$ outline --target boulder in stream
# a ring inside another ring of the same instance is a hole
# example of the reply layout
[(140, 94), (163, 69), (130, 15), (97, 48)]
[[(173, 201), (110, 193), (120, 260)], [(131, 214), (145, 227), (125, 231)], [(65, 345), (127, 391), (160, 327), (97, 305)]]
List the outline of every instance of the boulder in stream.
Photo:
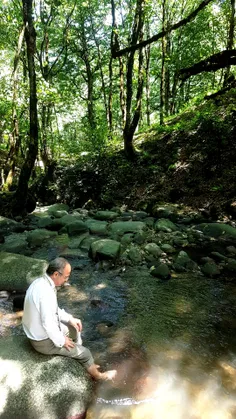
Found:
[(115, 260), (119, 256), (121, 248), (121, 244), (117, 241), (109, 239), (100, 239), (102, 240), (98, 240), (91, 243), (91, 247), (90, 248), (89, 253), (93, 260), (101, 260), (106, 259)]
[(1, 266), (0, 275), (0, 290), (11, 291), (25, 291), (33, 280), (44, 273), (46, 269), (47, 265), (46, 261), (29, 257), (22, 255), (12, 253), (2, 252), (0, 254), (0, 262)]

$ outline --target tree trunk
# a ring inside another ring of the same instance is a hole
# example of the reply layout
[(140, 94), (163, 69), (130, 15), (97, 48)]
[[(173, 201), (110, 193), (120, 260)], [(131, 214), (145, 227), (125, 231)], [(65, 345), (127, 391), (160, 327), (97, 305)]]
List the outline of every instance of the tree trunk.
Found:
[[(112, 56), (110, 57), (109, 66), (109, 88), (108, 107), (108, 114), (109, 126), (110, 136), (113, 130), (113, 114), (112, 110), (113, 98), (113, 75)], [(112, 34), (111, 36), (113, 36)], [(111, 42), (112, 44), (112, 41)]]
[(18, 185), (15, 197), (15, 205), (14, 212), (18, 212), (23, 213), (26, 209), (28, 188), (28, 184), (38, 152), (38, 125), (37, 104), (36, 81), (34, 55), (36, 47), (36, 34), (33, 23), (32, 12), (32, 0), (22, 0), (23, 4), (23, 14), (24, 24), (26, 28), (25, 33), (25, 38), (27, 50), (28, 73), (30, 93), (29, 107), (30, 121), (30, 131), (28, 151), (20, 174)]
[[(229, 50), (233, 49), (234, 43), (234, 39), (235, 21), (235, 0), (231, 0), (231, 13), (229, 27), (229, 32), (227, 44), (227, 50)], [(228, 66), (225, 71), (223, 87), (225, 87), (227, 84), (229, 78), (230, 72), (230, 66)]]
[[(165, 106), (165, 117), (167, 117), (169, 116), (170, 104), (170, 78), (169, 61), (168, 59), (170, 55), (170, 35), (171, 34), (167, 33), (166, 38), (166, 42), (165, 61), (165, 84), (164, 88)], [(167, 24), (168, 25), (169, 25), (168, 21)]]
[[(161, 44), (162, 46), (162, 57), (161, 70), (160, 91), (160, 125), (164, 125), (164, 116), (165, 96), (165, 80), (166, 76), (165, 75), (165, 69), (166, 49), (166, 36), (164, 36), (163, 35)], [(166, 31), (165, 30), (166, 24), (166, 0), (162, 0), (162, 32)]]
[(96, 35), (93, 22), (93, 17), (91, 13), (90, 17), (91, 21), (92, 31), (94, 41), (97, 48), (98, 60), (98, 65), (100, 70), (100, 74), (101, 78), (102, 86), (103, 99), (106, 116), (107, 123), (109, 126), (109, 117), (108, 104), (106, 92), (106, 88), (105, 79), (103, 71), (102, 62), (102, 55), (100, 50), (100, 46), (98, 41)]
[(86, 75), (85, 79), (87, 83), (87, 100), (86, 98), (87, 105), (87, 109), (89, 126), (92, 132), (93, 134), (93, 132), (96, 127), (96, 120), (94, 104), (94, 74), (95, 70), (92, 68), (91, 61), (92, 61), (89, 55), (89, 49), (87, 40), (85, 32), (85, 22), (83, 19), (81, 22), (81, 38), (82, 52), (81, 56), (84, 62), (86, 69)]
[(19, 36), (17, 49), (14, 60), (14, 65), (12, 79), (13, 77), (13, 88), (12, 111), (12, 119), (13, 123), (12, 138), (12, 145), (10, 149), (6, 164), (9, 164), (10, 168), (3, 189), (9, 190), (12, 184), (15, 173), (16, 162), (19, 151), (20, 145), (20, 140), (19, 125), (17, 113), (17, 105), (16, 105), (18, 93), (18, 66), (20, 58), (20, 55), (24, 38), (25, 30), (25, 26), (23, 26)]
[[(135, 155), (135, 152), (133, 144), (133, 137), (139, 121), (141, 112), (141, 103), (143, 88), (143, 52), (142, 47), (139, 51), (138, 85), (137, 89), (135, 109), (133, 119), (131, 114), (132, 110), (133, 88), (133, 79), (134, 59), (135, 51), (131, 51), (128, 56), (127, 63), (126, 95), (126, 119), (123, 134), (124, 143), (124, 147), (125, 153), (128, 159), (133, 159)], [(143, 31), (144, 19), (143, 12), (144, 0), (137, 0), (136, 7), (135, 19), (133, 29), (132, 38), (131, 40), (132, 44), (137, 43), (138, 40), (142, 41), (143, 35)]]
[[(150, 63), (150, 50), (151, 48), (149, 44), (145, 49), (145, 80), (146, 82), (145, 86), (146, 90), (146, 117), (147, 125), (150, 126), (150, 82), (150, 75), (149, 71)], [(147, 23), (147, 36), (150, 37), (150, 32), (149, 23)]]

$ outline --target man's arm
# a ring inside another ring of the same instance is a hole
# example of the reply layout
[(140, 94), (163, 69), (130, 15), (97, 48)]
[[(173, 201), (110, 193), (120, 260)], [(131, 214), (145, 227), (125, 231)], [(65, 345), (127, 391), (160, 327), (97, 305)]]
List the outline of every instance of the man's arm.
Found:
[(82, 323), (80, 319), (76, 318), (69, 314), (63, 309), (58, 308), (58, 312), (60, 321), (62, 321), (68, 323), (73, 326), (80, 332), (82, 331)]
[(40, 299), (40, 315), (42, 323), (42, 325), (46, 332), (48, 336), (48, 338), (52, 340), (56, 347), (62, 347), (65, 345), (66, 341), (64, 336), (62, 332), (59, 327), (59, 322), (57, 318), (57, 306), (51, 298), (50, 293), (46, 295), (43, 295)]

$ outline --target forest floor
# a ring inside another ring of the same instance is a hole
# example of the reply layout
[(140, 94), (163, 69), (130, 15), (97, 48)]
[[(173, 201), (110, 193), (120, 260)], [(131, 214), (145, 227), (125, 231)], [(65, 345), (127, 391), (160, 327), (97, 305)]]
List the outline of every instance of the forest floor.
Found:
[(37, 188), (37, 193), (42, 204), (50, 204), (54, 202), (56, 195), (58, 201), (67, 203), (71, 206), (88, 208), (93, 206), (107, 209), (117, 206), (126, 205), (130, 208), (148, 211), (151, 215), (154, 206), (158, 203), (167, 202), (186, 205), (194, 209), (200, 210), (211, 219), (216, 219), (225, 215), (232, 219), (236, 218), (236, 188), (235, 179), (236, 171), (235, 167), (236, 155), (236, 130), (235, 117), (236, 89), (232, 89), (226, 93), (204, 101), (188, 109), (180, 115), (172, 119), (163, 127), (155, 126), (136, 136), (134, 143), (136, 151), (136, 158), (132, 161), (127, 160), (123, 151), (114, 151), (105, 152), (91, 159), (89, 155), (69, 167), (65, 164), (58, 166), (54, 173), (54, 177), (45, 195), (45, 188)]
[[(236, 159), (236, 88), (211, 99), (206, 99), (187, 109), (179, 115), (171, 119), (163, 126), (156, 125), (135, 136), (134, 142), (136, 157), (131, 161), (127, 160), (120, 144), (117, 149), (108, 148), (97, 154), (88, 154), (73, 161), (72, 157), (58, 163), (50, 179), (41, 175), (34, 180), (30, 188), (31, 194), (42, 206), (59, 202), (65, 202), (71, 207), (84, 207), (88, 209), (95, 207), (106, 209), (124, 205), (131, 209), (145, 210), (151, 214), (156, 204), (169, 203), (182, 204), (195, 210), (202, 211), (204, 216), (214, 220), (226, 217), (231, 220), (236, 219), (236, 185), (235, 181), (236, 173), (235, 163)], [(5, 211), (4, 194), (1, 194), (0, 210), (2, 215), (9, 216), (9, 210)]]

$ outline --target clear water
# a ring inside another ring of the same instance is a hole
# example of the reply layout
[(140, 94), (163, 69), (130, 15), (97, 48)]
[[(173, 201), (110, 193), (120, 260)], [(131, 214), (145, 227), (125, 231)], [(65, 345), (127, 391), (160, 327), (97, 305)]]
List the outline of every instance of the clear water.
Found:
[[(87, 415), (87, 419), (190, 419), (236, 419), (236, 284), (231, 281), (189, 277), (174, 278), (167, 282), (158, 282), (150, 287), (150, 276), (140, 271), (138, 275), (133, 272), (128, 279), (131, 289), (136, 289), (132, 302), (127, 314), (127, 328), (117, 330), (110, 344), (110, 351), (117, 360), (118, 378), (115, 383), (99, 385), (96, 398)], [(134, 344), (133, 351), (129, 344), (133, 337)], [(135, 314), (135, 303), (137, 309)]]

